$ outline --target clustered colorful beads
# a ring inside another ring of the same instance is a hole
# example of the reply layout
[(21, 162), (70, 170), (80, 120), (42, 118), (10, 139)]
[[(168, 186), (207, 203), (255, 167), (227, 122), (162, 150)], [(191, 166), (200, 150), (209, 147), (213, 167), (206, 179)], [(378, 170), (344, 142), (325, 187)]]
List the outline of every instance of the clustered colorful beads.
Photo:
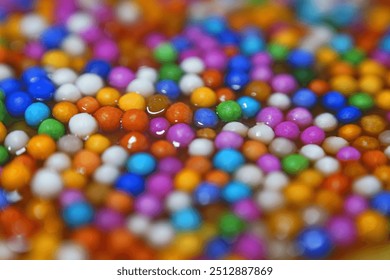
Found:
[[(316, 7), (317, 0), (303, 1), (297, 6), (290, 0), (279, 6), (272, 1), (239, 1), (207, 1), (153, 0), (115, 1), (38, 0), (34, 1), (5, 1), (0, 14), (0, 259), (297, 259), (350, 258), (360, 247), (389, 243), (390, 187), (390, 7), (386, 1), (378, 1), (364, 10), (351, 0), (326, 10)], [(215, 16), (219, 11), (227, 16)]]

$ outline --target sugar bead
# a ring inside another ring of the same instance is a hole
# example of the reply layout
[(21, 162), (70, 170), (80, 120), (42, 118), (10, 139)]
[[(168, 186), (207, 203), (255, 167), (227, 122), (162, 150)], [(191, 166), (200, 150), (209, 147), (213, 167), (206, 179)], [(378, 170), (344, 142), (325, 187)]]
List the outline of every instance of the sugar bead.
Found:
[(277, 191), (269, 190), (265, 190), (257, 193), (255, 197), (257, 203), (259, 208), (268, 213), (269, 212), (274, 211), (281, 208), (285, 205), (285, 200), (283, 194)]
[(209, 240), (205, 247), (205, 253), (207, 258), (214, 259), (221, 259), (226, 256), (227, 256), (230, 251), (230, 245), (225, 239), (218, 237), (216, 237), (210, 240)]
[(368, 201), (362, 196), (356, 194), (352, 194), (347, 197), (344, 202), (344, 209), (347, 214), (352, 216), (354, 217), (365, 211), (369, 206)]
[(187, 147), (195, 137), (195, 134), (191, 127), (185, 124), (181, 123), (172, 126), (168, 129), (167, 136), (167, 140), (172, 142), (173, 143), (175, 147)]
[(232, 238), (237, 236), (242, 232), (245, 230), (245, 222), (237, 216), (232, 213), (227, 213), (222, 215), (219, 220), (218, 224), (219, 232), (220, 230), (220, 235), (227, 238)]
[(64, 243), (57, 249), (55, 258), (58, 260), (83, 260), (87, 259), (88, 255), (85, 249), (80, 245), (70, 241)]
[(184, 72), (189, 73), (195, 74), (199, 74), (203, 72), (205, 70), (205, 66), (203, 62), (200, 58), (196, 57), (190, 57), (183, 60), (180, 65)]
[(217, 114), (212, 110), (207, 108), (201, 108), (197, 110), (196, 109), (194, 116), (194, 122), (197, 127), (206, 128), (213, 128), (217, 126), (219, 121)]
[(160, 221), (153, 223), (149, 228), (149, 229), (147, 233), (147, 238), (149, 243), (158, 248), (164, 247), (170, 244), (174, 238), (175, 234), (175, 231), (171, 224), (167, 221)]
[(251, 139), (260, 141), (266, 144), (268, 144), (274, 139), (275, 135), (275, 134), (272, 128), (267, 125), (263, 123), (259, 123), (249, 129), (248, 132), (248, 137)]
[(337, 154), (338, 151), (342, 148), (348, 146), (348, 141), (340, 137), (335, 136), (326, 137), (322, 144), (322, 146), (325, 152), (332, 155), (333, 154)]
[(153, 172), (156, 167), (156, 161), (154, 157), (147, 153), (135, 153), (137, 154), (132, 154), (127, 161), (126, 166), (128, 171), (134, 174), (145, 176)]
[(231, 131), (236, 133), (244, 137), (246, 136), (249, 129), (246, 125), (240, 122), (230, 122), (226, 124), (225, 124), (222, 129), (224, 131)]
[(115, 185), (116, 189), (123, 191), (133, 196), (137, 196), (144, 192), (145, 188), (145, 182), (144, 178), (138, 175), (133, 174), (129, 173), (122, 173), (117, 179), (114, 185)]
[(355, 122), (359, 120), (362, 114), (360, 110), (357, 108), (353, 106), (347, 106), (338, 111), (338, 112), (336, 116), (339, 122), (343, 124), (351, 123)]
[(309, 109), (315, 106), (317, 102), (317, 98), (315, 94), (311, 90), (307, 89), (301, 89), (297, 91), (296, 91), (292, 97), (292, 103), (297, 107), (309, 108)]
[(330, 253), (332, 249), (333, 245), (330, 237), (328, 232), (321, 228), (313, 227), (314, 228), (309, 228), (305, 230), (298, 236), (297, 241), (297, 245), (302, 252), (302, 256), (313, 259), (321, 259), (327, 257)]
[(317, 161), (325, 156), (325, 153), (323, 149), (319, 146), (315, 144), (308, 144), (303, 146), (302, 146), (300, 150), (300, 154), (304, 156), (310, 160), (311, 161)]
[(267, 101), (267, 105), (270, 106), (275, 107), (283, 111), (288, 109), (291, 105), (291, 101), (288, 95), (278, 92), (276, 92), (272, 94), (271, 95)]
[(325, 224), (325, 223), (328, 219), (328, 214), (325, 209), (319, 206), (308, 206), (303, 209), (302, 214), (302, 218), (305, 225), (310, 226), (321, 226)]
[(113, 184), (119, 176), (120, 172), (117, 167), (112, 165), (106, 164), (104, 164), (97, 168), (94, 172), (93, 177), (96, 182), (103, 184)]
[(283, 172), (279, 171), (273, 171), (275, 172), (270, 172), (264, 177), (263, 186), (265, 190), (275, 191), (279, 191), (281, 190), (288, 184), (289, 180), (288, 176)]
[(63, 184), (62, 180), (60, 176), (56, 171), (49, 169), (42, 169), (37, 171), (32, 179), (31, 184), (31, 188), (33, 193), (38, 197), (50, 199), (58, 197), (58, 196), (63, 188)]
[(215, 167), (227, 172), (231, 173), (238, 169), (240, 166), (244, 164), (244, 159), (241, 153), (233, 149), (223, 149), (218, 151), (215, 155), (213, 159), (213, 162)]
[(63, 171), (71, 166), (71, 160), (69, 156), (66, 153), (58, 152), (51, 155), (47, 159), (45, 162), (45, 166), (50, 169), (53, 169), (59, 172)]
[(287, 121), (291, 121), (297, 124), (300, 128), (304, 128), (312, 124), (313, 119), (311, 114), (307, 109), (300, 107), (298, 107), (291, 110), (287, 113), (286, 118)]
[(207, 139), (200, 138), (196, 138), (198, 139), (195, 139), (189, 144), (188, 149), (188, 153), (193, 156), (206, 156), (208, 157), (212, 155), (214, 151), (214, 145), (212, 141)]
[(318, 127), (323, 130), (323, 131), (328, 132), (332, 131), (336, 129), (338, 125), (338, 121), (337, 120), (332, 114), (328, 113), (321, 113), (323, 114), (319, 114), (314, 120), (314, 125)]
[(93, 209), (88, 203), (84, 202), (76, 202), (64, 208), (63, 213), (63, 217), (66, 223), (71, 227), (75, 228), (83, 226), (88, 224), (92, 222), (93, 216), (94, 214)]
[(80, 36), (76, 35), (69, 35), (62, 41), (61, 45), (61, 49), (70, 55), (75, 56), (79, 56), (83, 55), (86, 51), (86, 44), (82, 38)]
[(56, 69), (49, 77), (55, 85), (60, 86), (64, 84), (70, 83), (74, 83), (76, 81), (77, 77), (77, 75), (72, 69), (68, 68), (58, 68), (60, 69)]
[(301, 141), (305, 144), (321, 144), (325, 138), (325, 133), (322, 129), (317, 126), (309, 126), (311, 127), (307, 127), (304, 131), (303, 130), (300, 136)]
[(143, 235), (147, 233), (149, 228), (151, 224), (151, 219), (148, 217), (144, 215), (137, 213), (136, 213), (129, 216), (126, 221), (126, 228), (132, 233), (136, 235)]
[(327, 176), (335, 173), (339, 171), (340, 169), (340, 163), (334, 158), (329, 156), (325, 156), (317, 161), (316, 162), (314, 165), (315, 168), (322, 173)]
[(78, 12), (73, 14), (68, 18), (66, 22), (66, 26), (68, 30), (74, 33), (81, 33), (87, 30), (94, 25), (95, 25), (95, 22), (92, 16), (86, 13), (80, 12)]
[(154, 86), (152, 82), (146, 79), (142, 79), (136, 78), (129, 83), (126, 89), (128, 93), (129, 92), (134, 92), (139, 94), (146, 98), (147, 97), (149, 97), (154, 94), (155, 91)]
[(158, 217), (162, 211), (163, 206), (161, 200), (157, 197), (152, 194), (147, 193), (143, 193), (136, 198), (134, 207), (137, 212), (152, 218)]
[(355, 148), (353, 147), (348, 146), (342, 148), (337, 152), (336, 157), (341, 161), (352, 161), (359, 160), (361, 156), (360, 152)]
[(371, 175), (366, 175), (359, 178), (353, 182), (352, 186), (353, 192), (359, 195), (370, 198), (371, 197), (380, 192), (382, 188), (382, 184), (375, 176)]
[(168, 211), (173, 212), (180, 211), (178, 210), (186, 209), (190, 207), (192, 203), (192, 199), (190, 195), (190, 194), (184, 192), (178, 191), (172, 191), (167, 197), (165, 201), (165, 205)]
[(283, 157), (296, 152), (297, 148), (294, 142), (288, 139), (281, 137), (277, 137), (272, 140), (268, 147), (270, 152), (278, 157)]
[(300, 133), (298, 125), (291, 121), (283, 121), (285, 122), (281, 122), (275, 126), (274, 130), (276, 138), (277, 137), (282, 137), (293, 140), (294, 139), (296, 139), (299, 135)]
[(175, 229), (179, 231), (186, 231), (198, 229), (201, 223), (201, 218), (198, 212), (193, 208), (188, 208), (186, 209), (179, 210), (173, 213), (172, 216), (171, 221)]
[(47, 24), (44, 18), (38, 14), (33, 13), (29, 13), (22, 17), (20, 24), (20, 30), (23, 35), (30, 39), (38, 39), (46, 28)]
[(21, 130), (16, 130), (11, 132), (5, 137), (4, 141), (4, 145), (11, 154), (17, 154), (22, 153), (26, 150), (24, 149), (29, 141), (29, 137), (26, 132), (25, 132)]
[(170, 175), (166, 173), (160, 172), (159, 172), (151, 174), (147, 179), (146, 182), (146, 190), (154, 195), (158, 197), (164, 198), (168, 195), (169, 195), (173, 188), (173, 181)]
[(246, 164), (242, 166), (234, 173), (234, 179), (243, 183), (246, 184), (252, 188), (255, 188), (261, 185), (263, 181), (263, 173), (261, 169), (257, 166), (253, 164)]
[(275, 156), (271, 154), (264, 154), (260, 156), (256, 162), (257, 165), (266, 173), (267, 173), (280, 170), (281, 168), (281, 163), (279, 159)]
[(242, 145), (244, 141), (242, 137), (238, 134), (234, 132), (226, 131), (221, 131), (217, 136), (214, 141), (215, 145), (217, 149), (223, 149), (228, 148), (239, 149)]
[(129, 84), (135, 77), (135, 75), (131, 70), (127, 68), (122, 66), (118, 66), (111, 69), (108, 75), (108, 81), (110, 85), (117, 88), (122, 89), (126, 88)]
[(202, 87), (204, 86), (204, 82), (198, 75), (189, 73), (190, 74), (184, 74), (181, 78), (179, 82), (179, 87), (182, 93), (187, 96), (191, 95), (192, 92), (198, 88)]
[(217, 202), (220, 198), (220, 188), (216, 185), (209, 183), (205, 182), (198, 185), (196, 189), (194, 191), (193, 196), (194, 202), (200, 205), (209, 205)]
[(359, 239), (364, 242), (374, 244), (383, 242), (387, 237), (387, 233), (388, 223), (386, 217), (376, 211), (372, 210), (368, 210), (360, 214), (356, 219), (356, 226)]
[(75, 115), (70, 119), (69, 124), (69, 128), (70, 132), (82, 138), (85, 138), (92, 134), (96, 132), (98, 128), (98, 125), (96, 120), (94, 117), (87, 113), (80, 113)]
[(80, 90), (74, 84), (70, 83), (63, 83), (63, 84), (59, 86), (56, 90), (54, 94), (54, 98), (57, 102), (62, 101), (68, 101), (73, 103), (78, 101), (82, 96)]
[(265, 107), (257, 114), (256, 119), (257, 122), (262, 122), (269, 126), (273, 128), (282, 122), (284, 118), (283, 114), (280, 109), (279, 109), (275, 107)]
[(296, 174), (302, 171), (308, 167), (309, 165), (309, 160), (305, 157), (303, 155), (297, 154), (292, 154), (287, 156), (282, 159), (282, 166), (284, 171), (289, 174)]
[(99, 76), (95, 74), (91, 73), (85, 73), (81, 75), (76, 79), (75, 84), (79, 90), (83, 95), (91, 96), (95, 96), (100, 89), (103, 88), (104, 84), (102, 78)]
[(284, 93), (289, 94), (295, 90), (297, 86), (297, 84), (294, 78), (291, 76), (287, 74), (279, 74), (274, 76), (271, 82), (272, 87), (276, 92), (280, 92)]
[(67, 134), (67, 135), (62, 136), (57, 142), (57, 146), (58, 150), (69, 154), (73, 154), (77, 152), (82, 149), (83, 145), (83, 143), (81, 139), (74, 135)]
[(33, 103), (33, 100), (28, 93), (20, 91), (18, 91), (7, 95), (5, 101), (5, 105), (8, 112), (11, 116), (16, 117), (22, 117), (25, 113), (26, 109)]

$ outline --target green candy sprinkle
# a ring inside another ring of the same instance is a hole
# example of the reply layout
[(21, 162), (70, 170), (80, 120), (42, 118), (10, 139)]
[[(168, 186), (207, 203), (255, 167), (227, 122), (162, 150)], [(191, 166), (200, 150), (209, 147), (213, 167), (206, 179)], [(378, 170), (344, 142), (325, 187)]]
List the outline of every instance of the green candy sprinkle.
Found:
[(217, 114), (222, 121), (227, 122), (235, 121), (239, 119), (240, 119), (242, 112), (241, 108), (237, 102), (230, 100), (222, 102), (216, 107)]

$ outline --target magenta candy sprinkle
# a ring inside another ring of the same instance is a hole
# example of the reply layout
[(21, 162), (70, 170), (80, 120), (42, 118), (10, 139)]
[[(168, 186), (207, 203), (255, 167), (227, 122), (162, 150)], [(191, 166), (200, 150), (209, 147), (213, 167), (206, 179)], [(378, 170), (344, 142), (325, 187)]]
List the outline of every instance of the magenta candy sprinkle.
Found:
[(167, 135), (166, 137), (168, 141), (172, 142), (175, 147), (187, 147), (195, 137), (195, 133), (192, 128), (188, 125), (183, 123), (179, 123), (172, 126), (168, 129)]
[(135, 74), (129, 69), (125, 67), (121, 66), (117, 66), (119, 67), (114, 67), (110, 72), (108, 78), (109, 84), (114, 87), (121, 89), (122, 89), (126, 88), (131, 81), (135, 78)]
[(211, 68), (219, 70), (223, 70), (226, 65), (227, 61), (227, 57), (226, 56), (222, 51), (216, 50), (211, 50), (210, 52), (206, 52), (203, 56), (203, 59), (205, 64), (207, 68)]
[(155, 137), (161, 138), (165, 135), (168, 130), (170, 126), (170, 124), (168, 120), (162, 117), (158, 117), (152, 119), (149, 124), (149, 132)]
[(151, 194), (142, 194), (136, 198), (135, 205), (135, 210), (139, 213), (152, 218), (156, 217), (160, 215), (163, 209), (162, 202), (158, 197)]
[(368, 202), (365, 198), (359, 195), (351, 195), (347, 197), (344, 202), (344, 209), (346, 213), (352, 216), (356, 216), (365, 211), (369, 207)]
[(261, 81), (268, 82), (272, 79), (273, 75), (272, 69), (271, 68), (267, 66), (259, 65), (260, 66), (256, 66), (251, 70), (250, 75), (251, 79), (257, 81)]
[(265, 107), (257, 114), (256, 119), (257, 122), (262, 122), (273, 128), (277, 125), (282, 122), (284, 118), (283, 114), (281, 110), (275, 107)]
[(272, 58), (268, 53), (264, 52), (260, 52), (255, 54), (254, 54), (251, 59), (251, 63), (252, 61), (253, 65), (255, 65), (270, 66), (272, 63)]
[(233, 248), (234, 252), (240, 255), (245, 258), (254, 260), (265, 259), (266, 255), (266, 247), (263, 241), (253, 234), (247, 233), (244, 234), (240, 236), (239, 236), (235, 243)]
[(300, 128), (304, 128), (312, 124), (313, 120), (312, 114), (306, 108), (298, 107), (289, 111), (286, 116), (286, 120), (292, 121), (293, 122), (297, 124)]
[(66, 189), (60, 194), (59, 201), (62, 207), (66, 207), (76, 202), (78, 202), (85, 201), (85, 197), (83, 193), (81, 191), (70, 189)]
[(352, 244), (356, 241), (357, 235), (356, 228), (354, 223), (352, 219), (344, 216), (338, 216), (330, 218), (330, 219), (327, 223), (326, 227), (329, 233), (331, 238), (336, 245), (343, 246), (347, 246)]
[(250, 221), (254, 221), (259, 218), (260, 214), (261, 213), (256, 204), (253, 200), (249, 199), (243, 199), (234, 204), (233, 208), (233, 212), (239, 217), (245, 220)]
[(94, 57), (100, 59), (105, 60), (109, 62), (113, 62), (117, 60), (119, 56), (119, 50), (117, 44), (113, 41), (108, 39), (104, 39), (95, 43), (94, 50)]
[(359, 160), (361, 156), (361, 154), (356, 148), (349, 146), (345, 147), (342, 147), (337, 153), (337, 159), (339, 159), (341, 161), (352, 161)]
[(324, 141), (325, 137), (326, 136), (324, 131), (320, 128), (316, 126), (311, 126), (307, 128), (301, 133), (300, 140), (305, 144), (320, 144)]
[(289, 121), (285, 121), (283, 122), (282, 122), (277, 125), (276, 126), (274, 130), (276, 136), (278, 137), (282, 137), (293, 140), (297, 139), (299, 137), (300, 131), (298, 125), (293, 122)]
[(183, 167), (183, 163), (178, 158), (174, 157), (165, 157), (158, 162), (158, 169), (161, 173), (162, 172), (170, 174), (175, 174), (179, 172)]
[(296, 90), (298, 85), (293, 76), (292, 76), (288, 74), (279, 74), (275, 76), (274, 76), (271, 82), (272, 88), (273, 88), (275, 92), (279, 92), (289, 94)]
[(124, 222), (124, 218), (122, 214), (109, 208), (105, 208), (98, 211), (95, 216), (95, 220), (94, 222), (97, 227), (104, 231), (110, 231), (119, 227), (123, 226)]
[(172, 191), (173, 187), (173, 181), (171, 177), (168, 173), (159, 172), (151, 175), (147, 178), (146, 185), (146, 190), (150, 193), (159, 198), (163, 198), (165, 197)]
[(234, 132), (230, 131), (221, 131), (223, 132), (219, 133), (215, 139), (215, 146), (219, 149), (229, 148), (238, 149), (243, 145), (244, 139), (238, 134)]
[(264, 154), (257, 160), (257, 164), (263, 171), (267, 173), (281, 170), (281, 164), (279, 159), (275, 156), (271, 154)]

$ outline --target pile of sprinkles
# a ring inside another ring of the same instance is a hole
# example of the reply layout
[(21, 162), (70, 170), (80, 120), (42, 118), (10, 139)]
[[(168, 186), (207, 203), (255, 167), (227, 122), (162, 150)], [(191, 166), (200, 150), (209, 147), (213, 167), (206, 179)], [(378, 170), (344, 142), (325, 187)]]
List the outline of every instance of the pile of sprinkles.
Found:
[(325, 6), (321, 0), (284, 1), (170, 0), (46, 0), (22, 1), (2, 0), (0, 11), (0, 259), (304, 259), (351, 258), (354, 251), (371, 246), (389, 246), (390, 178), (390, 6), (388, 1), (331, 1)]

